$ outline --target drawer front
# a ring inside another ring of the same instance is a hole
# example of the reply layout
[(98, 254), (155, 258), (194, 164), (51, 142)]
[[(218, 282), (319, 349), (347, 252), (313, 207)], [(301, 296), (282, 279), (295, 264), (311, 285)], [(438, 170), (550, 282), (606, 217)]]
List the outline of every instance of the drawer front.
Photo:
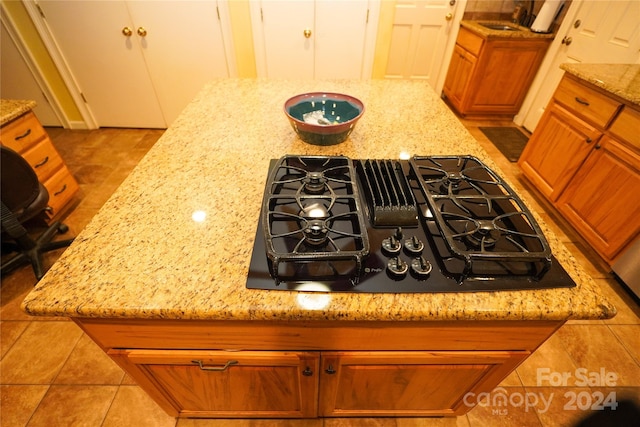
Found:
[(484, 42), (484, 39), (470, 31), (464, 28), (460, 28), (460, 29), (456, 43), (477, 57), (479, 54), (481, 49)]
[(43, 183), (49, 193), (49, 206), (51, 209), (47, 214), (49, 218), (53, 218), (57, 216), (65, 205), (69, 202), (79, 189), (78, 185), (66, 166), (62, 166), (54, 175)]
[(634, 110), (625, 105), (625, 107), (614, 121), (609, 130), (614, 135), (626, 142), (631, 144), (635, 149), (640, 150), (640, 111)]
[(46, 136), (46, 133), (36, 117), (32, 112), (29, 112), (6, 125), (1, 128), (0, 135), (0, 141), (5, 145), (21, 154), (30, 147)]
[(555, 99), (595, 125), (602, 128), (606, 128), (622, 105), (621, 103), (616, 101), (601, 93), (565, 76), (560, 83), (554, 95)]
[(63, 165), (62, 159), (47, 137), (43, 141), (28, 149), (22, 155), (36, 172), (37, 175), (40, 182), (44, 182), (55, 173), (55, 171)]

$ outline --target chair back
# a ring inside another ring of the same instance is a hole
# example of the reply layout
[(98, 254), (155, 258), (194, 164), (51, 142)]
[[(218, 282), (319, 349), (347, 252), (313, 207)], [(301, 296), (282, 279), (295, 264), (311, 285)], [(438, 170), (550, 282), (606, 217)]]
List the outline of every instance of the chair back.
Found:
[(33, 203), (40, 194), (40, 184), (36, 174), (27, 161), (16, 152), (8, 147), (0, 146), (1, 155), (0, 174), (0, 196), (3, 204), (19, 217), (25, 209)]

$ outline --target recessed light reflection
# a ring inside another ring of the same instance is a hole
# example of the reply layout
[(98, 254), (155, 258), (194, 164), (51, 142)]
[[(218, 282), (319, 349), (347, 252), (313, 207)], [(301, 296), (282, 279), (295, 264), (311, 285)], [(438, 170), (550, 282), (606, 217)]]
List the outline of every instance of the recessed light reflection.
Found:
[(402, 160), (409, 160), (411, 158), (411, 154), (407, 152), (403, 151), (401, 153), (400, 151), (399, 158)]
[(205, 211), (201, 210), (197, 210), (192, 213), (192, 217), (193, 221), (200, 223), (204, 222), (206, 218), (207, 215)]
[(297, 287), (296, 290), (301, 291), (313, 291), (310, 293), (297, 293), (296, 300), (299, 306), (305, 309), (312, 310), (321, 310), (327, 307), (331, 301), (331, 297), (327, 292), (331, 289), (327, 286), (316, 282), (309, 282), (311, 283), (306, 283)]

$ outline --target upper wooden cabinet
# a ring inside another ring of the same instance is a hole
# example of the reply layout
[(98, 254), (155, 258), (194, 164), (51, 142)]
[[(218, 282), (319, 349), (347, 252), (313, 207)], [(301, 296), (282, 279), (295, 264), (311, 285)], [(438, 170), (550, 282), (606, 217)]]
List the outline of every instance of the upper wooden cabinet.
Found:
[(524, 174), (544, 196), (548, 198), (560, 212), (603, 258), (609, 265), (640, 233), (640, 199), (637, 193), (640, 186), (640, 109), (581, 80), (567, 74), (560, 83), (538, 126), (529, 141), (518, 162)]
[(482, 118), (500, 116), (511, 117), (518, 112), (530, 85), (550, 43), (550, 39), (504, 37), (506, 38), (485, 38), (461, 26), (444, 87), (444, 94), (453, 108), (463, 116)]

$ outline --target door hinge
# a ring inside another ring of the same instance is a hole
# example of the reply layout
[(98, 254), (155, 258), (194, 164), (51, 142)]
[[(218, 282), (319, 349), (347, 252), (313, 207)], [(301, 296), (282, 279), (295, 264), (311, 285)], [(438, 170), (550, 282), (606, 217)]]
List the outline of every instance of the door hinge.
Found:
[(263, 11), (262, 7), (261, 9), (260, 7), (260, 16), (261, 22), (264, 22)]
[(84, 103), (88, 104), (87, 100), (85, 96), (81, 91), (80, 94), (80, 95), (84, 102)]
[(368, 24), (369, 18), (369, 16), (370, 10), (368, 9), (367, 8), (366, 19), (365, 23)]
[(219, 8), (220, 7), (216, 6), (217, 17), (220, 22), (220, 15)]
[(39, 13), (43, 19), (46, 19), (46, 17), (42, 9), (39, 4), (36, 3), (35, 5)]

